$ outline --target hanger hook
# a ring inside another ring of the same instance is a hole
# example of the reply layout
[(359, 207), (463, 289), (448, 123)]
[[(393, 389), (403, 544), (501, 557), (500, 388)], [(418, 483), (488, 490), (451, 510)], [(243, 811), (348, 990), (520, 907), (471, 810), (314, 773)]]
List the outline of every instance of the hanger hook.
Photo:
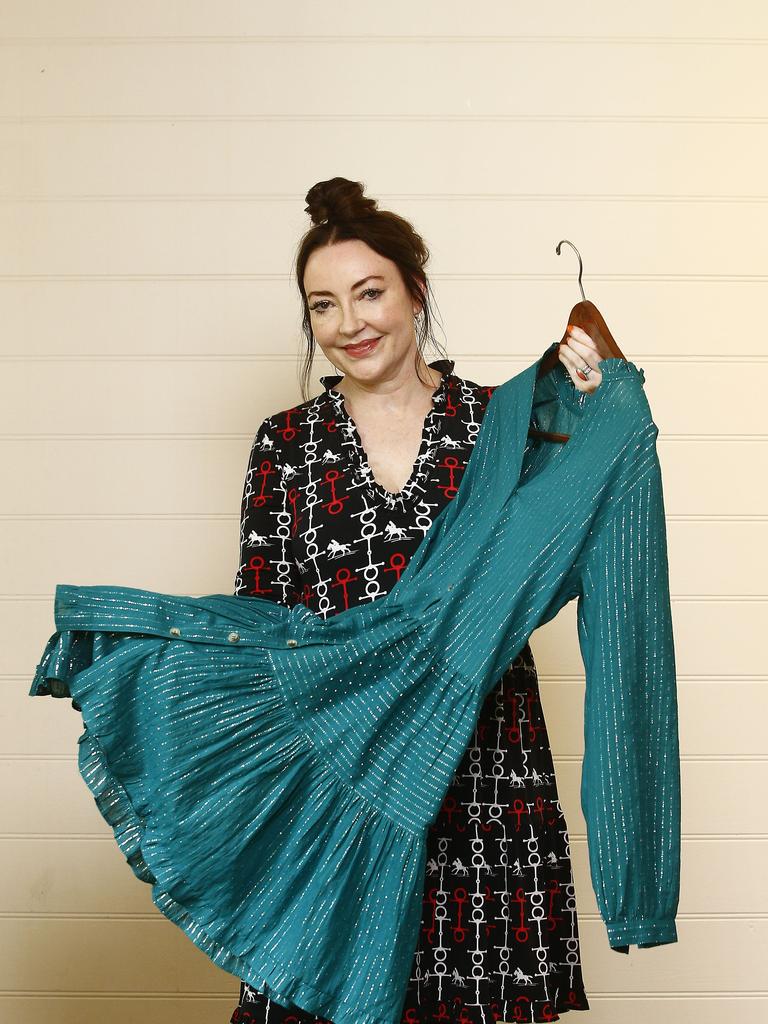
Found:
[(557, 255), (560, 255), (560, 251), (562, 244), (569, 244), (575, 251), (579, 261), (579, 271), (578, 282), (581, 292), (583, 301), (587, 299), (586, 298), (582, 284), (582, 272), (583, 268), (582, 259), (578, 251), (571, 241), (564, 239), (557, 244), (556, 251)]

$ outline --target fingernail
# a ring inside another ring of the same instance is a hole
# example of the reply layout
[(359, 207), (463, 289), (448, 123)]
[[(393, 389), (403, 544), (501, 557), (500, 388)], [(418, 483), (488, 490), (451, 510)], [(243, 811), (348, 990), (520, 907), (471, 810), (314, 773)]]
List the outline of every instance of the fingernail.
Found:
[(574, 325), (570, 324), (567, 324), (567, 331), (571, 332), (574, 328)]

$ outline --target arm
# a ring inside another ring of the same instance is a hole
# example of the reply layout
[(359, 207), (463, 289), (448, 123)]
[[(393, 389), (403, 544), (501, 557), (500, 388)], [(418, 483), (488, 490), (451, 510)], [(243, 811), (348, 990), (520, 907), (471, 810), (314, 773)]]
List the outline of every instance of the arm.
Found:
[(628, 954), (630, 943), (645, 948), (678, 941), (675, 922), (679, 895), (680, 819), (680, 782), (675, 658), (670, 603), (663, 489), (654, 437), (645, 456), (648, 468), (622, 497), (605, 524), (595, 530), (593, 542), (582, 557), (577, 615), (579, 641), (586, 672), (584, 719), (585, 748), (581, 784), (581, 805), (586, 820), (591, 879), (612, 949)]
[(235, 579), (235, 595), (256, 596), (290, 606), (300, 601), (301, 580), (293, 554), (291, 539), (293, 515), (288, 498), (288, 490), (284, 481), (280, 433), (273, 419), (268, 416), (259, 427), (252, 445), (241, 499), (239, 567)]

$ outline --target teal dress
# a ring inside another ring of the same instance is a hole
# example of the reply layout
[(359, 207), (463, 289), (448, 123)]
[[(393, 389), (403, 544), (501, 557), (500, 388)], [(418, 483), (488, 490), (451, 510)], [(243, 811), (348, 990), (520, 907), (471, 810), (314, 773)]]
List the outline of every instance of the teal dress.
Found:
[[(288, 608), (259, 598), (219, 594), (191, 598), (120, 586), (56, 586), (55, 625), (36, 670), (30, 694), (70, 697), (86, 728), (78, 741), (80, 771), (135, 875), (151, 886), (152, 900), (212, 961), (276, 1001), (343, 1024), (399, 1024), (421, 915), (427, 826), (435, 819), (488, 692), (537, 628), (576, 598), (578, 637), (586, 676), (581, 804), (586, 821), (591, 879), (611, 949), (621, 952), (675, 942), (679, 887), (680, 795), (676, 684), (661, 473), (642, 369), (619, 357), (601, 361), (602, 382), (590, 395), (576, 391), (562, 365), (538, 379), (538, 360), (493, 391), (457, 494), (432, 524), (393, 589), (378, 601), (324, 619), (301, 604)], [(530, 425), (571, 435), (566, 445), (527, 438)]]

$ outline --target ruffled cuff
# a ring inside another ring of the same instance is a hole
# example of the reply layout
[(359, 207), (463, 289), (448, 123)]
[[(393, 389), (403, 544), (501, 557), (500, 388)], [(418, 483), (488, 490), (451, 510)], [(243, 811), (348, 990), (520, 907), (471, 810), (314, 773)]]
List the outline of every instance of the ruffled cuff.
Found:
[(629, 921), (622, 921), (606, 922), (609, 943), (612, 949), (618, 952), (628, 954), (630, 945), (636, 945), (640, 948), (649, 948), (678, 941), (675, 917), (655, 918), (636, 919)]
[[(69, 681), (73, 676), (92, 664), (94, 633), (77, 630), (64, 630), (55, 632), (48, 640), (42, 656), (36, 668), (29, 695), (34, 696), (71, 697)], [(80, 707), (73, 701), (73, 706), (79, 711)]]

